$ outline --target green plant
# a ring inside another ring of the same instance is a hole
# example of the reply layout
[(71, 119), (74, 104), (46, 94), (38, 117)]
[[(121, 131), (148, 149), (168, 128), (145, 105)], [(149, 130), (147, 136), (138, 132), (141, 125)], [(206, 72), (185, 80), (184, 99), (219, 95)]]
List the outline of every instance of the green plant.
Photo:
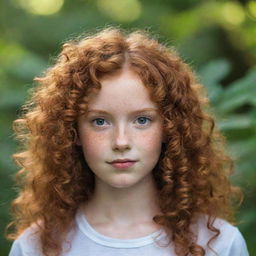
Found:
[(251, 255), (256, 255), (254, 232), (256, 225), (256, 206), (255, 202), (256, 186), (256, 160), (255, 156), (256, 148), (256, 68), (252, 69), (243, 77), (233, 82), (224, 88), (221, 84), (221, 80), (227, 75), (230, 70), (230, 64), (224, 59), (212, 61), (198, 72), (201, 78), (201, 82), (207, 89), (212, 108), (217, 120), (218, 127), (226, 137), (228, 150), (235, 161), (234, 175), (231, 178), (233, 183), (242, 187), (245, 196), (244, 201), (238, 214), (238, 220), (242, 222), (239, 226), (245, 238)]

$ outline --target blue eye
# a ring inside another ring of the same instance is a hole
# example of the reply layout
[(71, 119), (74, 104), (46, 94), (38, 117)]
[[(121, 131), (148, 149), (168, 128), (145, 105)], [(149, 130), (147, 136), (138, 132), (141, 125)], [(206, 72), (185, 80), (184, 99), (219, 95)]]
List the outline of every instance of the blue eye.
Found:
[[(136, 119), (140, 125), (146, 125), (153, 120), (149, 119), (151, 118), (145, 117), (139, 117)], [(105, 122), (105, 119), (103, 118), (95, 118), (97, 119), (93, 119), (91, 122), (97, 126), (104, 126)]]
[(137, 120), (143, 121), (138, 123), (145, 125), (146, 123), (147, 125), (146, 121), (151, 121), (149, 122), (153, 121), (149, 118), (145, 117), (139, 117)]
[(94, 123), (94, 121), (96, 121), (96, 125), (101, 126), (103, 125), (105, 120), (102, 118), (97, 118), (91, 121)]

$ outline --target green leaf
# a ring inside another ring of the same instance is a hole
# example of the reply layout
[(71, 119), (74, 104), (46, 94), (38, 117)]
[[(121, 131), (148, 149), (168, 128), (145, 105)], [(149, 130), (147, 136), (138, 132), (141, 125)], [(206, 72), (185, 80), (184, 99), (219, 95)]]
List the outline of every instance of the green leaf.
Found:
[(28, 90), (15, 90), (11, 89), (13, 90), (7, 90), (3, 91), (0, 95), (0, 108), (8, 109), (9, 108), (16, 108), (21, 106), (24, 102), (26, 97), (27, 91)]
[(220, 59), (218, 60), (214, 60), (209, 63), (204, 67), (199, 70), (200, 80), (200, 81), (207, 89), (210, 100), (214, 106), (215, 103), (216, 104), (219, 99), (221, 95), (223, 90), (219, 82), (229, 73), (230, 69), (230, 65), (228, 61), (224, 59)]
[(34, 54), (31, 53), (26, 55), (23, 59), (19, 59), (16, 63), (12, 63), (14, 64), (5, 68), (8, 73), (16, 78), (27, 81), (32, 81), (32, 80), (35, 76), (40, 74), (46, 67), (46, 63), (43, 59), (38, 56)]
[(252, 69), (246, 76), (236, 81), (229, 86), (223, 91), (223, 95), (222, 95), (220, 104), (218, 104), (217, 109), (217, 111), (223, 114), (226, 113), (234, 111), (237, 108), (247, 103), (251, 103), (256, 106), (255, 94), (256, 96), (256, 69)]
[(223, 131), (234, 129), (244, 129), (253, 128), (255, 124), (255, 119), (250, 115), (241, 115), (236, 114), (238, 115), (230, 115), (225, 119), (220, 120), (218, 123), (219, 128)]
[[(255, 137), (236, 141), (231, 141), (228, 146), (229, 150), (231, 151), (234, 156), (238, 157), (241, 162), (241, 158), (246, 158), (246, 164), (249, 164), (250, 160), (248, 158), (248, 156), (253, 155), (255, 155), (251, 153), (254, 153), (256, 150), (256, 135)], [(251, 158), (251, 161), (254, 161), (255, 163), (255, 158)]]

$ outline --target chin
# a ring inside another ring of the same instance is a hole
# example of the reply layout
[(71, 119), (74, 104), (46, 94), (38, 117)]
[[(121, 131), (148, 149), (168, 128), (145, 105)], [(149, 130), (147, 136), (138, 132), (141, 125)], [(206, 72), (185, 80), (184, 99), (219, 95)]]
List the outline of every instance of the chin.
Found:
[(134, 186), (139, 182), (137, 181), (120, 181), (118, 182), (119, 181), (112, 183), (111, 186), (115, 188), (123, 189), (130, 188)]

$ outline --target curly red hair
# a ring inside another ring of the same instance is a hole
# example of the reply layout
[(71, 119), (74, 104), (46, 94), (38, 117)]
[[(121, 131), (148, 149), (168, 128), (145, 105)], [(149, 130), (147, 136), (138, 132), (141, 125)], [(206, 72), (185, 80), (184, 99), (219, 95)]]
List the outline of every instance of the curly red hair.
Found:
[(17, 174), (17, 181), (20, 187), (20, 193), (12, 204), (13, 221), (7, 226), (16, 228), (6, 237), (14, 239), (33, 223), (37, 223), (44, 255), (49, 255), (53, 251), (55, 256), (61, 253), (61, 243), (73, 223), (74, 216), (81, 202), (86, 202), (92, 197), (94, 189), (94, 175), (85, 162), (81, 148), (75, 144), (77, 133), (76, 121), (79, 115), (87, 109), (90, 93), (96, 93), (101, 88), (100, 79), (105, 75), (113, 74), (121, 69), (125, 63), (129, 63), (129, 68), (138, 74), (151, 95), (151, 99), (157, 104), (164, 121), (164, 134), (166, 139), (158, 162), (152, 172), (157, 186), (159, 205), (162, 213), (154, 217), (152, 221), (163, 226), (174, 244), (177, 255), (205, 255), (205, 250), (195, 242), (193, 232), (189, 229), (193, 219), (202, 214), (208, 216), (207, 228), (216, 233), (207, 244), (219, 235), (220, 230), (214, 227), (214, 220), (218, 217), (235, 224), (236, 198), (241, 204), (242, 194), (240, 188), (231, 185), (229, 178), (233, 171), (233, 161), (225, 152), (225, 139), (216, 128), (203, 87), (197, 83), (194, 73), (178, 56), (173, 48), (164, 46), (144, 32), (138, 30), (131, 33), (124, 32), (120, 29), (110, 27), (92, 35), (65, 43), (53, 67), (49, 68), (42, 77), (34, 79), (39, 84), (33, 90), (29, 101), (24, 105), (22, 117), (14, 121), (14, 130), (23, 147), (13, 157), (21, 169)]

